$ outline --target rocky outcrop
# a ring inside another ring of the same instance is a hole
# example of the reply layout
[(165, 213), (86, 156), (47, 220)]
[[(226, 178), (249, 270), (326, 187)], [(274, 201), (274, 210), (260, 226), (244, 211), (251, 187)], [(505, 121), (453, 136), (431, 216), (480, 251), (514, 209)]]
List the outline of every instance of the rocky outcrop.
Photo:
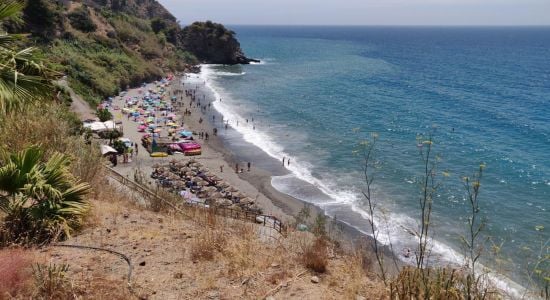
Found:
[(221, 24), (209, 21), (205, 22), (196, 22), (184, 28), (181, 34), (181, 39), (184, 48), (192, 53), (203, 63), (224, 64), (248, 64), (251, 62), (258, 62), (257, 60), (248, 58), (244, 55), (239, 43), (235, 37), (235, 32), (226, 28)]

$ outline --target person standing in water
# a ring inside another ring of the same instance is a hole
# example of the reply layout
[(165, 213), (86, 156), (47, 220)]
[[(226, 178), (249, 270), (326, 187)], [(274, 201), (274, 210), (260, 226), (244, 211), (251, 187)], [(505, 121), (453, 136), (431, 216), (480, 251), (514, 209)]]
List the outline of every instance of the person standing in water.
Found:
[(290, 166), (290, 158), (288, 158), (287, 162), (287, 166)]
[(282, 160), (283, 168), (285, 164), (285, 159), (284, 155)]

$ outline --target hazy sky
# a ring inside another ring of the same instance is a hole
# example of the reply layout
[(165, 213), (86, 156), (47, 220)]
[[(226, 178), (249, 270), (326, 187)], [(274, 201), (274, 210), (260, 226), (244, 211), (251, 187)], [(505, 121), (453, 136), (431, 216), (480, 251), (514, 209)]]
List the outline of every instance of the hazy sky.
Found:
[(180, 20), (183, 25), (196, 21), (210, 20), (226, 24), (285, 25), (550, 25), (550, 0), (159, 0)]

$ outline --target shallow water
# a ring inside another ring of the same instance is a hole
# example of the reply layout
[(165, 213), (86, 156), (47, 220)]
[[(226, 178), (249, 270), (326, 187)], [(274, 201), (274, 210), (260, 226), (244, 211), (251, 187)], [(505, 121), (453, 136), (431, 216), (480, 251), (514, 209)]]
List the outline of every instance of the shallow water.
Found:
[[(504, 242), (503, 255), (511, 260), (504, 268), (507, 275), (518, 282), (523, 282), (523, 270), (531, 254), (526, 248), (550, 237), (550, 38), (550, 28), (435, 28), (331, 27), (233, 27), (247, 55), (261, 59), (263, 63), (246, 66), (205, 66), (201, 75), (211, 89), (210, 96), (223, 99), (213, 103), (233, 128), (224, 134), (243, 158), (265, 168), (276, 170), (283, 157), (290, 158), (289, 174), (274, 177), (272, 183), (280, 191), (323, 207), (328, 213), (368, 233), (360, 192), (364, 188), (360, 160), (353, 152), (358, 142), (375, 132), (379, 135), (377, 158), (382, 162), (375, 175), (376, 196), (388, 219), (381, 236), (385, 243), (391, 236), (395, 249), (414, 248), (415, 240), (405, 229), (415, 230), (418, 226), (419, 177), (422, 168), (416, 139), (418, 135), (434, 133), (435, 150), (440, 158), (438, 170), (449, 172), (450, 177), (438, 176), (442, 184), (434, 204), (433, 262), (460, 262), (463, 251), (459, 241), (466, 228), (467, 207), (460, 178), (471, 175), (482, 162), (486, 165), (481, 192), (482, 211), (489, 219), (485, 234), (498, 244)], [(252, 144), (266, 152), (261, 155), (243, 150)], [(535, 231), (537, 225), (545, 225), (546, 231)], [(488, 266), (493, 265), (488, 254), (484, 260)], [(265, 159), (265, 153), (274, 159)]]

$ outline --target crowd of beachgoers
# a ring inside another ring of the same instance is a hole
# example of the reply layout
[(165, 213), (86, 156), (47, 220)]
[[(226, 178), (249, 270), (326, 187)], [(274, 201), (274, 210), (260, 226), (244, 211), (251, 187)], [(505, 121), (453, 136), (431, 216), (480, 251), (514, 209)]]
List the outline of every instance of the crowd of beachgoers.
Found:
[[(110, 98), (100, 104), (99, 108), (108, 109), (112, 112), (117, 124), (124, 125), (124, 136), (117, 139), (125, 145), (128, 152), (108, 153), (111, 157), (122, 156), (124, 168), (136, 168), (136, 165), (131, 163), (133, 157), (137, 157), (138, 153), (143, 151), (140, 161), (141, 167), (148, 164), (146, 175), (155, 180), (156, 185), (180, 196), (184, 202), (205, 207), (224, 207), (258, 214), (262, 214), (262, 209), (258, 207), (256, 199), (252, 199), (210, 171), (195, 159), (186, 159), (178, 156), (182, 154), (188, 156), (202, 154), (203, 146), (198, 143), (199, 139), (208, 140), (209, 136), (207, 131), (192, 131), (186, 122), (203, 122), (201, 115), (205, 114), (210, 108), (210, 104), (203, 99), (197, 99), (196, 88), (187, 88), (173, 77), (168, 77), (150, 84), (144, 84), (139, 88), (126, 92), (122, 92), (118, 97)], [(191, 121), (191, 114), (199, 110), (198, 120)], [(223, 165), (220, 164), (220, 175), (223, 174)], [(139, 139), (142, 147), (138, 146)], [(116, 162), (111, 165), (116, 167)]]

